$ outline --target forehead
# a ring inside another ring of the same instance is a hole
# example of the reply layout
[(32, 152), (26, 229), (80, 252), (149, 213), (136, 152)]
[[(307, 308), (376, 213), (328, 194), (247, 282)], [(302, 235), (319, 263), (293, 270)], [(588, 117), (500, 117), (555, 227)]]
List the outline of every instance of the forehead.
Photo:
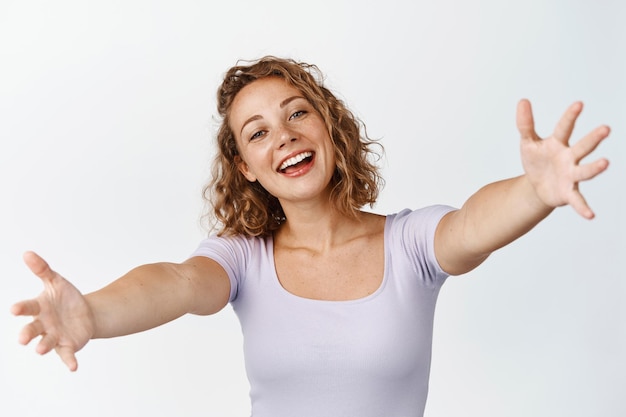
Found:
[(230, 113), (230, 118), (233, 128), (235, 128), (249, 117), (256, 115), (261, 115), (266, 110), (270, 110), (275, 107), (278, 108), (280, 104), (284, 99), (295, 96), (304, 96), (299, 90), (280, 77), (268, 77), (256, 80), (240, 90), (235, 97), (231, 106)]

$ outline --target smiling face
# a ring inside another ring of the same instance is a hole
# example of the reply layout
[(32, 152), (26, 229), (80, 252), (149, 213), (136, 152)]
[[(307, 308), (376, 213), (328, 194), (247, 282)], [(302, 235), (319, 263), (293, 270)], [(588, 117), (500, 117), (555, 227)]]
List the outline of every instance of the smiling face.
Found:
[(236, 162), (241, 173), (251, 182), (257, 181), (271, 194), (280, 200), (283, 206), (290, 201), (308, 200), (318, 198), (328, 198), (330, 181), (335, 170), (334, 148), (324, 121), (320, 115), (300, 91), (280, 77), (266, 77), (255, 81), (243, 88), (234, 99), (230, 113), (230, 126), (234, 134), (239, 152)]

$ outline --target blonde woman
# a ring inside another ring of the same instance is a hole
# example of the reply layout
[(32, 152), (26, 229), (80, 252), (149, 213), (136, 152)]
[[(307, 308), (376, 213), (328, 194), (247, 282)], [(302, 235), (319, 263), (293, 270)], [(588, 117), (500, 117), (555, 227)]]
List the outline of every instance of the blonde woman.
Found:
[(31, 252), (25, 254), (25, 262), (44, 283), (44, 292), (36, 298), (14, 304), (12, 314), (34, 316), (18, 336), (23, 345), (40, 336), (37, 353), (55, 350), (72, 372), (77, 369), (76, 353), (92, 338), (114, 337), (150, 329), (187, 314), (212, 315), (231, 303), (241, 322), (253, 416), (422, 416), (426, 399), (431, 355), (433, 316), (439, 290), (448, 276), (466, 273), (482, 263), (490, 253), (522, 236), (559, 206), (571, 205), (583, 218), (594, 216), (578, 189), (578, 183), (593, 178), (609, 166), (605, 158), (581, 166), (579, 162), (610, 134), (607, 126), (598, 127), (571, 147), (568, 142), (583, 104), (574, 102), (566, 111), (550, 137), (542, 139), (535, 134), (530, 103), (522, 99), (517, 110), (524, 175), (484, 186), (459, 209), (441, 205), (383, 215), (361, 211), (362, 206), (375, 203), (382, 182), (375, 164), (374, 142), (367, 138), (363, 126), (323, 83), (316, 66), (268, 56), (255, 62), (230, 68), (218, 92), (218, 110), (223, 119), (217, 138), (219, 148), (214, 167), (214, 178), (204, 191), (212, 206), (216, 233), (201, 242), (195, 252), (181, 264), (161, 263), (139, 266), (101, 290), (84, 295), (48, 266), (42, 258)]

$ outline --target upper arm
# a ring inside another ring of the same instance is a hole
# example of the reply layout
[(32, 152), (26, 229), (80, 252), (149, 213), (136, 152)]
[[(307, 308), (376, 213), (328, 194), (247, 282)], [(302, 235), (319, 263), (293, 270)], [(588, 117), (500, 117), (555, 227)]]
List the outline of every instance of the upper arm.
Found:
[(465, 229), (465, 211), (461, 210), (455, 210), (448, 213), (441, 218), (435, 232), (434, 243), (435, 256), (441, 268), (447, 273), (451, 275), (460, 275), (469, 272), (478, 266), (488, 257), (489, 253), (478, 253), (472, 252)]
[(204, 256), (194, 256), (181, 263), (183, 274), (190, 284), (191, 296), (191, 304), (189, 312), (194, 314), (205, 315), (216, 313), (226, 306), (230, 297), (230, 280), (227, 273), (221, 265), (212, 259)]

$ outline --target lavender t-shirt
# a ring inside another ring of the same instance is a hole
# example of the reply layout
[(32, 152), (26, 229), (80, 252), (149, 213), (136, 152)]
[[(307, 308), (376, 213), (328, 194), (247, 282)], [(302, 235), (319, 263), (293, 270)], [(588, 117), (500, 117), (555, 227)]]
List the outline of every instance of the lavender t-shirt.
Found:
[(294, 295), (282, 287), (275, 272), (272, 238), (228, 237), (210, 237), (202, 242), (192, 256), (204, 256), (214, 259), (226, 270), (231, 282), (230, 301), (240, 321), (244, 338), (244, 355), (249, 382), (253, 417), (357, 416), (362, 417), (422, 417), (427, 396), (431, 354), (433, 318), (438, 293), (447, 276), (435, 259), (433, 244), (435, 229), (440, 219), (453, 208), (439, 205), (412, 211), (407, 209), (386, 217), (384, 236), (384, 275), (380, 287), (372, 294), (360, 299), (345, 301), (329, 301), (308, 299)]

